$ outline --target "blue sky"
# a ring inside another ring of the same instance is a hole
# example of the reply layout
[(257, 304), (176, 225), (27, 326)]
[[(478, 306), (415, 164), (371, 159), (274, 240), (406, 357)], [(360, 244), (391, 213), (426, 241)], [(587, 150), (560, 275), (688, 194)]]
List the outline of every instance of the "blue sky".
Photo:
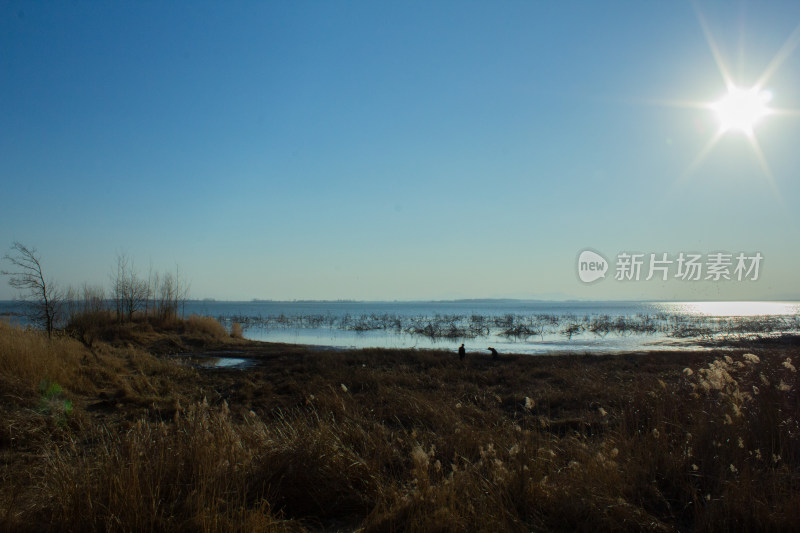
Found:
[[(9, 248), (15, 239), (38, 248), (47, 273), (61, 284), (107, 283), (118, 252), (131, 256), (141, 271), (180, 268), (192, 283), (192, 297), (227, 299), (428, 299), (478, 297), (615, 299), (799, 299), (800, 114), (774, 114), (757, 123), (754, 134), (769, 169), (764, 169), (748, 136), (726, 133), (694, 164), (720, 126), (712, 110), (674, 104), (715, 102), (727, 90), (701, 23), (701, 16), (736, 84), (752, 86), (800, 25), (798, 2), (461, 2), (88, 2), (54, 3), (3, 2), (0, 11), (0, 246)], [(653, 253), (760, 252), (764, 257), (758, 281), (614, 281), (613, 260), (622, 251)], [(774, 108), (800, 110), (800, 50), (788, 49), (765, 85)], [(576, 256), (589, 247), (611, 261), (611, 276), (591, 285), (577, 279)], [(3, 282), (0, 300), (15, 293)]]

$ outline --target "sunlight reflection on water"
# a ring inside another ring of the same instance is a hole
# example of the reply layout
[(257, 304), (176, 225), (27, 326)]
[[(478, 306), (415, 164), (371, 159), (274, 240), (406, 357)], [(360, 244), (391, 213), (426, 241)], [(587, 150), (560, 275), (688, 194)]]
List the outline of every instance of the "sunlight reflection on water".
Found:
[(800, 304), (793, 302), (751, 301), (731, 301), (727, 302), (680, 302), (656, 304), (663, 307), (664, 312), (682, 314), (709, 316), (758, 316), (781, 315), (794, 315), (800, 313)]

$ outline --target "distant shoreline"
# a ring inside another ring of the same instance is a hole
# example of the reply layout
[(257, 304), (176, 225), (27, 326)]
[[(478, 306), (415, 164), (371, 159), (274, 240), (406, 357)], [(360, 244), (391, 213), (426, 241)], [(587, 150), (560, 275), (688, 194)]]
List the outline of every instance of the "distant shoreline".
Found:
[(201, 303), (205, 302), (222, 303), (256, 303), (289, 304), (314, 303), (323, 304), (437, 304), (457, 303), (470, 304), (493, 303), (497, 304), (508, 303), (518, 304), (522, 303), (567, 304), (635, 304), (658, 303), (746, 303), (768, 302), (773, 303), (800, 303), (800, 298), (747, 300), (735, 299), (726, 300), (690, 299), (663, 300), (643, 299), (549, 299), (509, 298), (471, 298), (449, 299), (371, 300), (345, 299), (310, 299), (278, 300), (268, 299), (230, 300), (209, 298), (187, 300), (187, 302)]

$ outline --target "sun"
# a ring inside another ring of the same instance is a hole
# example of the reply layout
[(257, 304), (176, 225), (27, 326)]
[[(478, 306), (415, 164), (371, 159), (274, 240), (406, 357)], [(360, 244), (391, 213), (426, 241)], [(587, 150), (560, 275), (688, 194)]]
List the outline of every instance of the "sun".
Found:
[(772, 111), (767, 105), (772, 97), (771, 91), (763, 90), (756, 86), (749, 89), (745, 89), (731, 85), (725, 95), (716, 102), (709, 104), (709, 108), (715, 112), (720, 124), (720, 133), (737, 132), (752, 136), (754, 127), (764, 116), (769, 115)]
[(695, 172), (723, 138), (732, 134), (737, 134), (745, 137), (770, 185), (777, 194), (777, 190), (773, 176), (755, 130), (767, 115), (800, 116), (800, 109), (789, 109), (769, 106), (773, 94), (765, 88), (773, 75), (800, 44), (800, 25), (798, 25), (766, 67), (755, 83), (751, 85), (741, 84), (733, 77), (727, 63), (723, 59), (719, 49), (698, 6), (695, 6), (696, 15), (726, 90), (720, 98), (713, 102), (683, 101), (664, 102), (666, 105), (699, 109), (715, 114), (720, 125), (677, 181), (682, 182), (688, 179)]

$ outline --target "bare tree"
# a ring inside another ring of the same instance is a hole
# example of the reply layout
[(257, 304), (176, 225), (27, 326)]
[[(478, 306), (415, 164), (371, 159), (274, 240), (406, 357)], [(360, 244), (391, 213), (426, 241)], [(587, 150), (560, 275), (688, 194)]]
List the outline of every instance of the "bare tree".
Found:
[(156, 313), (155, 306), (157, 289), (159, 284), (159, 276), (158, 272), (154, 272), (152, 262), (151, 260), (146, 283), (146, 292), (145, 307), (144, 311), (145, 317), (149, 316), (150, 312)]
[(163, 319), (176, 318), (180, 309), (182, 316), (185, 304), (189, 294), (189, 283), (182, 278), (180, 268), (176, 266), (176, 271), (174, 275), (170, 272), (166, 272), (161, 276), (155, 276), (157, 290), (154, 296), (156, 299), (154, 306), (159, 317)]
[(93, 286), (85, 283), (83, 285), (83, 302), (84, 312), (91, 313), (98, 313), (106, 310), (106, 297), (104, 288), (100, 285)]
[(175, 306), (175, 286), (174, 279), (171, 273), (166, 272), (160, 282), (158, 292), (157, 312), (162, 320), (173, 318), (177, 317), (177, 309)]
[(11, 271), (0, 271), (4, 275), (9, 276), (9, 285), (22, 292), (22, 298), (29, 303), (31, 311), (30, 317), (37, 324), (46, 329), (48, 336), (52, 335), (63, 298), (63, 294), (51, 280), (46, 280), (35, 248), (28, 248), (24, 244), (15, 241), (12, 246), (11, 251), (5, 255), (4, 259), (11, 263), (15, 270)]
[(119, 253), (117, 257), (116, 270), (112, 272), (112, 296), (116, 312), (117, 320), (121, 322), (125, 320), (131, 321), (137, 311), (143, 311), (146, 318), (150, 316), (157, 317), (163, 320), (178, 317), (178, 311), (182, 311), (189, 294), (189, 284), (183, 279), (179, 266), (174, 274), (167, 272), (160, 274), (150, 267), (147, 278), (140, 278), (135, 269), (133, 260), (125, 254)]
[(148, 286), (145, 280), (140, 279), (134, 268), (133, 262), (126, 254), (119, 254), (117, 257), (117, 270), (113, 280), (114, 301), (118, 320), (122, 322), (126, 314), (128, 320), (132, 321), (135, 313), (143, 306), (147, 298)]
[(106, 310), (105, 291), (103, 287), (99, 285), (90, 285), (84, 281), (82, 288), (77, 289), (71, 286), (67, 290), (63, 299), (64, 305), (66, 308), (66, 315), (68, 322), (72, 322), (81, 315), (94, 314), (102, 313)]
[(123, 305), (124, 299), (125, 272), (128, 261), (124, 254), (118, 254), (117, 257), (116, 273), (112, 274), (113, 292), (113, 298), (117, 321), (122, 322), (124, 318), (124, 309)]
[(185, 318), (185, 305), (190, 293), (190, 283), (182, 277), (180, 267), (176, 264), (175, 287), (175, 309), (176, 315), (179, 306), (181, 310), (181, 318)]
[(64, 293), (63, 305), (66, 309), (66, 319), (68, 323), (73, 322), (82, 312), (82, 303), (77, 289), (70, 285)]

